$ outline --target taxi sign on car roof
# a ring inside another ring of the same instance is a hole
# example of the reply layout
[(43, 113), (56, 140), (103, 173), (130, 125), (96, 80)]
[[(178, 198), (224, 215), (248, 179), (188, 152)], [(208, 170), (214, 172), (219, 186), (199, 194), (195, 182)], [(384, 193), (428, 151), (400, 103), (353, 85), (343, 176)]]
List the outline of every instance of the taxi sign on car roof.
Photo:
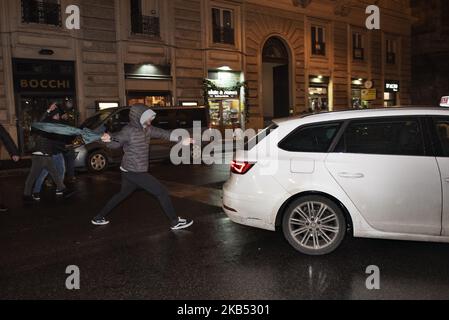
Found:
[(442, 107), (449, 107), (449, 96), (446, 96), (442, 97), (440, 105)]

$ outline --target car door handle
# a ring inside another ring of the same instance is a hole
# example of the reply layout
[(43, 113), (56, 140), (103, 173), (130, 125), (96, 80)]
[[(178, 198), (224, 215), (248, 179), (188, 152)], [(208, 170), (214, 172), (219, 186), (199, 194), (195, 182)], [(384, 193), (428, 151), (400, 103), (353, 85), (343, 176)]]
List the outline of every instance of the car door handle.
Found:
[(447, 178), (445, 179), (446, 183), (449, 183), (449, 178)]
[(360, 179), (365, 177), (364, 174), (360, 173), (349, 173), (343, 172), (338, 174), (341, 178), (354, 179)]

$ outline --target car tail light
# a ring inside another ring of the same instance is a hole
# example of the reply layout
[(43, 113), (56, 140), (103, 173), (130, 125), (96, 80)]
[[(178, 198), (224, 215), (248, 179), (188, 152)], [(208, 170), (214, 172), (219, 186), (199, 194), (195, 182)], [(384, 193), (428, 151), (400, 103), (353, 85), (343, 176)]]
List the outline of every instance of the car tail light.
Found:
[(235, 174), (238, 174), (243, 175), (247, 173), (255, 164), (256, 163), (243, 162), (234, 160), (234, 161), (231, 162), (231, 172)]

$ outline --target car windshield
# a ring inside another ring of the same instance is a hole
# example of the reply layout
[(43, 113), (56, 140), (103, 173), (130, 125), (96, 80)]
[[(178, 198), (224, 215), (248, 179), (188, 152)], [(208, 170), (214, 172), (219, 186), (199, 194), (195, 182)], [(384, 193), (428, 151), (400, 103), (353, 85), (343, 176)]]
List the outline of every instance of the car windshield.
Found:
[(274, 131), (279, 127), (276, 123), (271, 123), (266, 129), (262, 130), (254, 137), (245, 143), (245, 147), (244, 149), (245, 151), (249, 151), (253, 148), (263, 140)]
[(81, 125), (80, 129), (88, 128), (86, 129), (94, 130), (101, 126), (106, 119), (116, 110), (112, 109), (107, 109), (109, 110), (104, 110), (85, 120), (85, 122)]

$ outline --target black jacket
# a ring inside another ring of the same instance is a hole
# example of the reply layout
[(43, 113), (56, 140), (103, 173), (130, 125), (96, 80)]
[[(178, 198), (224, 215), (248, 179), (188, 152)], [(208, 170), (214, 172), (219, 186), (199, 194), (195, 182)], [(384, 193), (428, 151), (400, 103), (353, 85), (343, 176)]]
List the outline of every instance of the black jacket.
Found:
[(0, 127), (0, 139), (3, 144), (7, 150), (11, 157), (14, 156), (19, 156), (19, 152), (17, 147), (13, 140), (9, 134), (6, 130), (1, 124)]
[[(50, 155), (50, 156), (66, 152), (66, 145), (71, 143), (67, 142), (68, 138), (69, 138), (73, 141), (74, 137), (63, 137), (55, 134), (52, 134), (36, 130), (31, 131), (35, 134), (35, 140), (36, 144), (34, 148), (33, 152), (40, 152), (46, 155)], [(46, 112), (41, 119), (41, 122), (54, 122), (50, 117), (51, 115)]]
[(32, 131), (35, 135), (35, 141), (36, 143), (33, 152), (40, 152), (46, 155), (50, 156), (65, 152), (65, 142), (55, 135), (39, 131)]

